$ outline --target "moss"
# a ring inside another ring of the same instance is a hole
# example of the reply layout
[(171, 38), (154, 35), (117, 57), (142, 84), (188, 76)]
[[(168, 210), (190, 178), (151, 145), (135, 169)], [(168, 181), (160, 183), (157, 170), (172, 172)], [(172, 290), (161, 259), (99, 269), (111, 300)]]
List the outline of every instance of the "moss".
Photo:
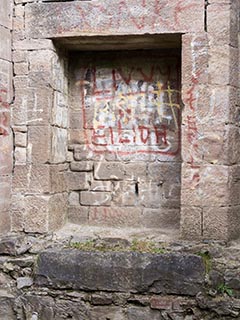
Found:
[(73, 248), (84, 251), (89, 251), (110, 252), (112, 251), (117, 252), (139, 252), (146, 253), (159, 254), (163, 254), (166, 252), (164, 248), (158, 246), (156, 243), (148, 241), (133, 239), (128, 246), (124, 246), (120, 244), (119, 244), (112, 246), (107, 243), (102, 242), (99, 243), (95, 240), (89, 240), (85, 242), (76, 242), (70, 243), (70, 247)]
[(205, 270), (206, 274), (209, 274), (212, 268), (212, 259), (209, 252), (207, 251), (203, 251), (205, 252), (198, 252), (197, 255), (202, 257), (204, 265), (205, 265)]

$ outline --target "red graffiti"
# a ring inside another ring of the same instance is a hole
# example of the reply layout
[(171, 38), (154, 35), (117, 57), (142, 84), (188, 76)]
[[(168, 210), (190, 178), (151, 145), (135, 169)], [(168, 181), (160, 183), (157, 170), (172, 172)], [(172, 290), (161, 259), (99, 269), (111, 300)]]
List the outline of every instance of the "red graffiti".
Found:
[[(119, 64), (118, 68), (113, 69), (105, 67), (105, 60), (103, 61), (104, 67), (94, 67), (94, 61), (90, 60), (89, 67), (84, 66), (80, 68), (76, 75), (76, 82), (80, 89), (82, 110), (83, 126), (86, 144), (90, 150), (96, 153), (116, 153), (120, 155), (140, 153), (174, 156), (178, 154), (180, 147), (180, 107), (179, 82), (178, 66), (176, 57), (172, 56), (174, 62), (173, 67), (166, 63), (166, 57), (154, 55), (149, 57), (151, 64), (147, 64), (147, 67), (141, 67), (142, 61), (129, 66), (129, 61), (126, 68)], [(157, 62), (153, 64), (154, 56)], [(173, 82), (173, 88), (170, 86)]]
[(9, 103), (5, 100), (7, 100), (7, 91), (5, 88), (1, 88), (0, 91), (0, 136), (8, 136), (9, 134), (10, 118), (10, 114), (8, 110), (9, 108)]
[[(186, 101), (187, 101), (190, 113), (191, 114), (187, 116), (187, 139), (189, 143), (191, 148), (190, 147), (191, 152), (197, 153), (199, 151), (198, 136), (199, 136), (196, 117), (195, 114), (195, 109), (194, 102), (196, 101), (195, 94), (196, 87), (199, 82), (198, 78), (200, 75), (199, 71), (196, 75), (192, 75), (192, 84), (191, 88), (187, 91), (187, 97)], [(199, 174), (200, 167), (196, 162), (196, 160), (191, 153), (190, 155), (190, 159), (189, 164), (190, 162), (191, 169), (194, 169), (194, 172), (192, 176), (192, 180), (194, 183), (195, 187), (199, 187), (200, 177), (200, 172)]]
[[(74, 8), (78, 15), (71, 22), (71, 30), (80, 30), (83, 32), (102, 34), (108, 33), (110, 29), (114, 29), (118, 32), (122, 28), (133, 28), (140, 31), (146, 28), (152, 31), (156, 30), (160, 25), (166, 29), (171, 30), (175, 29), (183, 22), (187, 19), (183, 19), (181, 14), (191, 9), (199, 7), (199, 3), (185, 4), (185, 0), (179, 0), (172, 6), (167, 1), (163, 2), (158, 0), (151, 1), (147, 4), (146, 0), (142, 0), (136, 4), (138, 8), (137, 12), (133, 8), (133, 3), (126, 0), (122, 0), (114, 3), (115, 8), (111, 5), (84, 2), (80, 4), (76, 4)], [(58, 28), (59, 33), (69, 32), (69, 26), (65, 26), (61, 23)], [(56, 8), (56, 16), (61, 16), (61, 11)], [(98, 17), (98, 23), (95, 23), (96, 17)], [(71, 12), (68, 12), (68, 16), (71, 16)], [(169, 16), (165, 13), (170, 11)]]

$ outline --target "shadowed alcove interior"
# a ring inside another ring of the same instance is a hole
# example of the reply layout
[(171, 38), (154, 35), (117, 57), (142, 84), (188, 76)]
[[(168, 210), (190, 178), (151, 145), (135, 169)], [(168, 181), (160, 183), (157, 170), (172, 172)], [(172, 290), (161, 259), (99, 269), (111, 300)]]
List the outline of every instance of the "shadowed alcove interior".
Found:
[(157, 229), (165, 234), (178, 235), (180, 219), (181, 161), (181, 42), (181, 35), (177, 34), (156, 35), (104, 36), (61, 38), (53, 41), (56, 46), (67, 51), (68, 71), (68, 112), (69, 116), (68, 143), (70, 169), (67, 174), (69, 191), (68, 206), (68, 222), (83, 225), (106, 227)]

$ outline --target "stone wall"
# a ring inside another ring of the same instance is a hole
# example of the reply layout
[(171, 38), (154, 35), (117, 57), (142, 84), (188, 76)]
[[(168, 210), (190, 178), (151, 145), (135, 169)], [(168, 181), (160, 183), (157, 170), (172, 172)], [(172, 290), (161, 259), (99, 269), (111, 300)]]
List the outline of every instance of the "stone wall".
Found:
[[(1, 48), (1, 108), (0, 137), (1, 149), (0, 158), (1, 198), (2, 232), (17, 231), (45, 233), (60, 228), (67, 220), (75, 223), (111, 226), (150, 227), (180, 230), (183, 238), (208, 238), (227, 239), (238, 237), (240, 227), (239, 218), (239, 104), (239, 42), (238, 38), (239, 22), (239, 1), (212, 0), (130, 1), (46, 1), (16, 0), (13, 7), (5, 0), (1, 20), (1, 37), (8, 39)], [(146, 113), (140, 108), (138, 116), (134, 116), (136, 101), (141, 107), (142, 94), (146, 102)], [(11, 92), (11, 60), (14, 68), (14, 99)], [(13, 8), (12, 59), (10, 49), (11, 13)], [(113, 90), (114, 99), (108, 97), (109, 84)], [(100, 64), (97, 59), (108, 61), (107, 67)], [(171, 69), (173, 65), (180, 65), (181, 71), (176, 73), (176, 68)], [(159, 59), (150, 59), (148, 55), (158, 55)], [(177, 56), (178, 63), (172, 61), (173, 55)], [(161, 61), (164, 51), (168, 58)], [(12, 169), (12, 151), (14, 155), (14, 166)], [(10, 129), (10, 103), (12, 132)], [(131, 94), (138, 89), (137, 96)], [(139, 57), (133, 62), (134, 54)]]
[(189, 320), (240, 319), (240, 286), (238, 278), (239, 272), (239, 248), (228, 246), (215, 242), (206, 244), (198, 243), (175, 242), (171, 243), (155, 243), (159, 248), (157, 254), (127, 250), (131, 243), (124, 239), (104, 239), (96, 238), (91, 240), (95, 245), (87, 251), (71, 248), (72, 245), (80, 245), (80, 243), (71, 243), (71, 239), (62, 240), (56, 237), (15, 236), (0, 239), (0, 292), (0, 318), (10, 320), (20, 319), (41, 320), (65, 319), (84, 320)]
[(73, 152), (74, 161), (70, 163), (71, 172), (68, 176), (70, 193), (69, 197), (70, 207), (69, 217), (72, 222), (112, 226), (120, 226), (179, 229), (181, 163), (180, 152), (180, 127), (181, 119), (180, 76), (180, 56), (177, 48), (171, 51), (163, 49), (159, 51), (144, 50), (146, 51), (111, 52), (85, 53), (80, 52), (70, 57), (71, 65), (72, 82), (70, 92), (71, 100), (69, 104), (71, 109), (70, 118), (70, 136), (69, 147)]
[(0, 99), (0, 221), (1, 219), (0, 227), (0, 232), (6, 232), (10, 230), (10, 224), (11, 226), (9, 210), (11, 195), (11, 185), (13, 165), (12, 152), (13, 154), (13, 134), (10, 127), (11, 109), (11, 105), (13, 97), (12, 76), (11, 40), (12, 20), (12, 1), (4, 0), (1, 2), (0, 23)]
[(21, 1), (14, 6), (13, 55), (15, 100), (13, 105), (12, 122), (15, 138), (15, 165), (13, 178), (12, 203), (11, 212), (12, 222), (11, 231), (38, 232), (42, 233), (57, 229), (64, 224), (67, 210), (67, 191), (64, 172), (67, 168), (67, 131), (68, 121), (67, 92), (66, 61), (63, 54), (57, 52), (51, 40), (45, 39), (41, 41), (29, 38), (25, 32), (25, 18), (26, 2)]

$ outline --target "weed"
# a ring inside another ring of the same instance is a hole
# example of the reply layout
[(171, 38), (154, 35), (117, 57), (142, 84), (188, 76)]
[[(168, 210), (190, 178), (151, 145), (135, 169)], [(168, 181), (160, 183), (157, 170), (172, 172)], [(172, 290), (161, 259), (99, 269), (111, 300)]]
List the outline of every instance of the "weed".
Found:
[(226, 294), (231, 297), (233, 296), (233, 290), (226, 285), (226, 284), (223, 283), (219, 285), (217, 289), (218, 292), (222, 294)]
[(206, 274), (209, 274), (210, 270), (211, 272), (212, 264), (212, 260), (209, 252), (207, 251), (203, 252), (198, 252), (197, 255), (202, 257), (204, 265), (205, 265), (205, 270)]

